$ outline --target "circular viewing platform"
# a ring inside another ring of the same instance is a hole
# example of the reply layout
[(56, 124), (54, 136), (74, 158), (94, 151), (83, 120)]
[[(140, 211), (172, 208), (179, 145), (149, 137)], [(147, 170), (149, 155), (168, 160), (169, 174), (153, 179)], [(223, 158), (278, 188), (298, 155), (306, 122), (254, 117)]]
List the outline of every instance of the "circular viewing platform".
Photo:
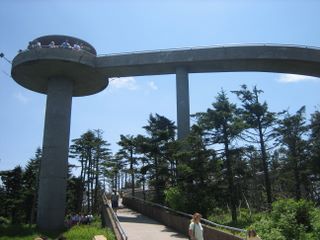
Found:
[(48, 81), (52, 78), (58, 77), (64, 79), (73, 80), (73, 96), (84, 96), (94, 94), (101, 91), (106, 88), (108, 84), (108, 80), (106, 76), (100, 72), (97, 71), (95, 67), (96, 51), (90, 44), (78, 38), (61, 35), (53, 35), (40, 37), (30, 42), (27, 49), (19, 52), (19, 54), (13, 59), (11, 75), (16, 82), (22, 86), (30, 90), (46, 94), (47, 92)]

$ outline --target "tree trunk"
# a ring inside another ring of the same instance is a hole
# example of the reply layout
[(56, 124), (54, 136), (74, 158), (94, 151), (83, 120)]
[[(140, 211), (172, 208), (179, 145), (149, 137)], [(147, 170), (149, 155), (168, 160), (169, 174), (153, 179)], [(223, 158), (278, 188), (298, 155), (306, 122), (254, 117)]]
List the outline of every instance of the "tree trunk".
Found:
[(237, 222), (237, 210), (235, 189), (233, 175), (231, 160), (230, 152), (229, 147), (229, 141), (227, 136), (226, 129), (224, 129), (224, 141), (225, 153), (227, 169), (227, 176), (228, 182), (229, 194), (231, 206), (232, 221), (235, 222)]
[(269, 172), (267, 156), (266, 152), (265, 143), (264, 139), (263, 138), (262, 128), (261, 123), (259, 118), (259, 126), (258, 124), (259, 130), (259, 135), (261, 152), (262, 158), (264, 175), (265, 179), (266, 190), (267, 198), (268, 208), (271, 209), (272, 199), (271, 189), (271, 185), (269, 176)]
[(300, 178), (300, 174), (298, 161), (298, 157), (296, 153), (296, 149), (294, 149), (293, 162), (294, 160), (294, 170), (295, 186), (295, 191), (296, 199), (299, 200), (301, 199), (301, 195)]
[(131, 148), (130, 153), (130, 166), (131, 180), (131, 184), (132, 196), (135, 196), (135, 181), (134, 176), (133, 161), (133, 153)]

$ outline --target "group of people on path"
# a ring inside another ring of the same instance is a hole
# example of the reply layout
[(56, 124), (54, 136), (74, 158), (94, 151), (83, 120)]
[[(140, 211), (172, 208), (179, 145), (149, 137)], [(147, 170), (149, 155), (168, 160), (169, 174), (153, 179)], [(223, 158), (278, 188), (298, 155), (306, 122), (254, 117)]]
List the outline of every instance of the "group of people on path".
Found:
[(93, 220), (94, 219), (92, 214), (86, 214), (88, 215), (80, 214), (72, 214), (67, 217), (67, 222), (66, 224), (69, 228), (75, 225), (86, 224), (91, 224), (91, 223)]
[[(202, 225), (201, 224), (201, 214), (197, 213), (194, 213), (192, 217), (191, 224), (190, 222), (189, 229), (189, 238), (192, 240), (204, 240), (203, 229)], [(257, 234), (255, 230), (251, 229), (252, 230), (248, 230), (247, 234), (248, 238), (246, 239), (251, 240), (262, 240)]]

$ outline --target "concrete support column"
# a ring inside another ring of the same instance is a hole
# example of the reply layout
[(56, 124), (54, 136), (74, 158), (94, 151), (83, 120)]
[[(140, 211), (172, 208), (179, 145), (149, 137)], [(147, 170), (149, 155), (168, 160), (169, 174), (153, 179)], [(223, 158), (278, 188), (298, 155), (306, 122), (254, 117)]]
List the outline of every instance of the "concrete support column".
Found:
[(186, 69), (186, 68), (181, 67), (176, 69), (176, 84), (177, 106), (177, 118), (178, 134), (178, 138), (179, 140), (184, 138), (189, 134), (190, 130), (190, 114), (189, 93), (189, 86), (188, 73)]
[(48, 81), (47, 97), (43, 144), (43, 150), (40, 168), (40, 172), (38, 198), (37, 224), (40, 230), (52, 232), (61, 230), (64, 226), (64, 222), (66, 201), (67, 170), (68, 164), (69, 139), (70, 133), (70, 125), (73, 87), (73, 82), (70, 80), (62, 78), (53, 78)]

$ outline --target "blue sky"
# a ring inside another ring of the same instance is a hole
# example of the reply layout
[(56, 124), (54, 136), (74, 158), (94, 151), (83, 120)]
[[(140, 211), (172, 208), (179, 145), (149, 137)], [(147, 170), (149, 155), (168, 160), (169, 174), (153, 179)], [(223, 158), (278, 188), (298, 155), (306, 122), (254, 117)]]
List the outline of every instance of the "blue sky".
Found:
[[(93, 0), (89, 1), (0, 0), (0, 50), (9, 59), (13, 59), (19, 49), (24, 49), (29, 41), (43, 35), (56, 34), (71, 35), (87, 41), (93, 45), (99, 54), (117, 53), (134, 51), (227, 44), (270, 43), (307, 45), (320, 47), (319, 9), (320, 1), (312, 0), (297, 1), (293, 0), (237, 1), (220, 0), (170, 1), (101, 1)], [(73, 98), (71, 129), (70, 139), (76, 138), (89, 129), (102, 129), (106, 140), (111, 143), (111, 148), (116, 151), (120, 134), (133, 134), (144, 133), (142, 126), (146, 125), (149, 114), (154, 113), (164, 115), (172, 120), (176, 121), (175, 88), (175, 75), (132, 77), (112, 80), (109, 87), (101, 93), (92, 96)], [(204, 111), (210, 106), (218, 92), (222, 89), (228, 92), (239, 89), (240, 84), (246, 84), (251, 87), (255, 85), (265, 91), (261, 98), (267, 101), (272, 111), (288, 109), (293, 113), (306, 104), (308, 114), (319, 108), (320, 98), (320, 81), (316, 78), (301, 76), (271, 73), (209, 73), (209, 74), (190, 74), (190, 95), (191, 113)], [(0, 170), (11, 169), (17, 165), (24, 165), (34, 154), (37, 147), (42, 145), (46, 96), (23, 88), (9, 77), (11, 66), (4, 59), (0, 59), (0, 134)], [(236, 101), (234, 96), (229, 92), (230, 100)]]

